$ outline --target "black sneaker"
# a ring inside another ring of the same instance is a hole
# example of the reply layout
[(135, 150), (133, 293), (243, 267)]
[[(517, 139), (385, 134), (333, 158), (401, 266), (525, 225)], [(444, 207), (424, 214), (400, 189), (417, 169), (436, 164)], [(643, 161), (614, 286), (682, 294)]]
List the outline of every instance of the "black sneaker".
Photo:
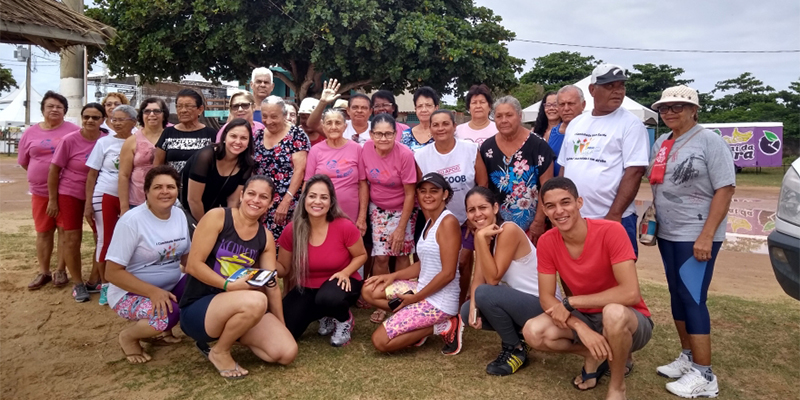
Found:
[(504, 376), (511, 375), (521, 368), (527, 361), (527, 346), (523, 343), (521, 348), (516, 348), (511, 346), (503, 345), (500, 353), (494, 361), (487, 365), (486, 372), (491, 375)]
[(455, 355), (461, 352), (464, 326), (463, 320), (462, 322), (460, 315), (451, 317), (450, 322), (450, 327), (447, 331), (440, 333), (445, 343), (441, 351), (445, 355)]

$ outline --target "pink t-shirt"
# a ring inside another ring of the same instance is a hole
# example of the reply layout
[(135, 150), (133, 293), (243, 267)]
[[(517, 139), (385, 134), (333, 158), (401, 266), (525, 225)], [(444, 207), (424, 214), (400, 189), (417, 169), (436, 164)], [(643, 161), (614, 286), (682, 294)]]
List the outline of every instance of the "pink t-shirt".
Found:
[[(339, 272), (348, 266), (352, 259), (348, 248), (354, 245), (361, 237), (360, 232), (353, 222), (345, 218), (338, 218), (331, 222), (328, 227), (327, 235), (323, 243), (319, 246), (308, 245), (308, 271), (305, 282), (299, 282), (300, 286), (308, 288), (317, 289), (334, 274)], [(290, 222), (283, 230), (277, 244), (284, 249), (293, 249), (293, 223)], [(361, 277), (356, 271), (350, 277), (361, 281)]]
[[(262, 130), (265, 129), (265, 124), (264, 126), (261, 122), (255, 121), (251, 124), (251, 129), (252, 137), (255, 137), (258, 130)], [(220, 142), (224, 130), (227, 125), (227, 123), (221, 127), (217, 134), (215, 142)]]
[[(62, 168), (61, 175), (59, 180), (58, 193), (62, 195), (68, 195), (85, 201), (86, 179), (90, 168), (86, 166), (86, 162), (96, 142), (85, 139), (79, 130), (68, 134), (63, 138), (56, 148), (51, 163)], [(98, 138), (106, 136), (106, 133), (102, 132)]]
[(359, 181), (366, 179), (362, 161), (362, 147), (348, 139), (342, 148), (331, 148), (326, 141), (321, 142), (311, 148), (308, 154), (304, 180), (308, 181), (313, 176), (317, 174), (324, 174), (331, 178), (334, 186), (338, 202), (343, 211), (355, 222), (358, 216), (359, 202), (358, 191)]
[(136, 144), (134, 152), (133, 162), (129, 185), (129, 201), (130, 205), (138, 206), (144, 203), (146, 199), (143, 189), (144, 179), (147, 173), (153, 166), (155, 151), (155, 145), (149, 141), (141, 130), (134, 133)]
[(44, 197), (48, 197), (47, 179), (52, 158), (57, 146), (65, 135), (81, 129), (76, 125), (65, 120), (59, 127), (48, 130), (43, 129), (37, 124), (33, 125), (26, 129), (19, 143), (18, 150), (18, 164), (27, 168), (27, 177), (29, 184), (30, 192), (35, 195)]
[(363, 148), (362, 158), (366, 177), (370, 184), (370, 201), (385, 211), (401, 211), (404, 203), (404, 184), (416, 184), (416, 170), (414, 154), (408, 147), (396, 143), (391, 151), (384, 159), (378, 155), (374, 147), (374, 142), (370, 140), (366, 142)]
[(479, 146), (487, 139), (493, 136), (498, 132), (494, 121), (490, 121), (490, 123), (485, 127), (479, 130), (475, 130), (469, 127), (469, 122), (456, 126), (455, 138), (471, 141), (478, 144)]

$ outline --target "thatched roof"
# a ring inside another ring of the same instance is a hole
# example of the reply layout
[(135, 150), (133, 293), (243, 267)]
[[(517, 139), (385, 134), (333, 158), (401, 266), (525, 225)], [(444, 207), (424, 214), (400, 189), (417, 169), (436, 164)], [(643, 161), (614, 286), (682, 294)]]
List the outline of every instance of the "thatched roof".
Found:
[(29, 44), (40, 46), (50, 51), (55, 52), (72, 45), (85, 45), (101, 47), (115, 34), (114, 29), (97, 21), (72, 10), (64, 4), (55, 0), (0, 0), (0, 41), (4, 43)]

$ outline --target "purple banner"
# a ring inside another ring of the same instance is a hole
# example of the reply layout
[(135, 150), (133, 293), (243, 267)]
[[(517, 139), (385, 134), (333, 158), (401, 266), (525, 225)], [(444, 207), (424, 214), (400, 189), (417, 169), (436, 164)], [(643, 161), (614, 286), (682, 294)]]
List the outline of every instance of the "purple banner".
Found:
[(715, 127), (711, 126), (707, 128), (721, 135), (732, 151), (735, 165), (739, 167), (777, 167), (782, 165), (782, 159), (783, 149), (782, 145), (783, 133), (783, 127), (779, 125), (764, 127), (755, 127), (744, 124), (736, 127)]

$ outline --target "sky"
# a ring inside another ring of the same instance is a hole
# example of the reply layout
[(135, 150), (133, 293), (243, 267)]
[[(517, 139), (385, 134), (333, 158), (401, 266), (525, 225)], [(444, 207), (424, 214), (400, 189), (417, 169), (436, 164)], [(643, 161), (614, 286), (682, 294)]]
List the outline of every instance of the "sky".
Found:
[[(502, 25), (516, 33), (516, 38), (577, 45), (670, 49), (733, 50), (800, 50), (800, 0), (682, 0), (660, 1), (625, 0), (569, 0), (547, 1), (517, 0), (475, 0), (476, 4), (490, 8), (503, 19)], [(717, 82), (748, 72), (778, 90), (786, 89), (790, 82), (800, 80), (800, 53), (766, 54), (713, 54), (627, 51), (547, 45), (515, 41), (507, 44), (511, 55), (526, 60), (523, 73), (532, 67), (534, 58), (558, 51), (576, 51), (630, 69), (635, 64), (666, 64), (686, 70), (682, 78), (695, 80), (692, 86), (703, 92), (711, 91)], [(32, 74), (32, 86), (42, 94), (48, 90), (58, 90), (59, 82), (58, 55), (35, 48), (36, 71)], [(12, 59), (15, 46), (0, 43), (0, 64), (11, 69), (19, 85), (25, 82), (25, 65)], [(94, 100), (94, 87), (89, 87), (90, 100)]]

